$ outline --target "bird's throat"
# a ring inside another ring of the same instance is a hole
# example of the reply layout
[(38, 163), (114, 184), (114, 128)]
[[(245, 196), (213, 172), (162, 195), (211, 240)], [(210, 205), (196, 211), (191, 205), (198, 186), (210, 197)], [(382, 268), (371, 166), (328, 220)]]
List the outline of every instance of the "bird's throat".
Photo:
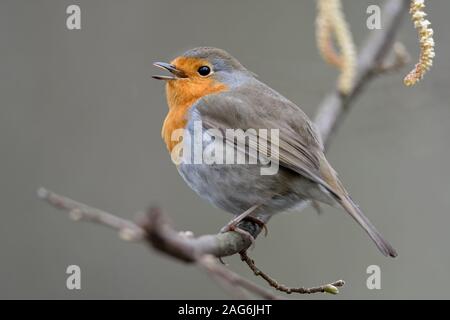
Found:
[(173, 147), (180, 141), (172, 139), (172, 133), (178, 129), (184, 129), (187, 123), (188, 112), (191, 106), (195, 104), (200, 99), (207, 95), (213, 94), (226, 91), (229, 88), (224, 84), (209, 79), (207, 80), (198, 81), (188, 80), (178, 80), (168, 81), (166, 88), (166, 94), (169, 110), (164, 122), (162, 129), (162, 137), (169, 151), (172, 151)]

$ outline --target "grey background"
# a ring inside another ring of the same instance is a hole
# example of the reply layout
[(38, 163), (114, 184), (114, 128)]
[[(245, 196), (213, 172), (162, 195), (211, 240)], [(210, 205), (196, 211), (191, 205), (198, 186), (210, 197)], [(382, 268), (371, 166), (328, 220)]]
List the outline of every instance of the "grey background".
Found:
[[(74, 224), (63, 214), (36, 199), (35, 190), (42, 185), (78, 200), (129, 217), (151, 203), (158, 203), (173, 219), (177, 227), (198, 234), (216, 232), (230, 217), (197, 197), (182, 181), (170, 160), (160, 136), (161, 125), (167, 111), (162, 83), (151, 79), (153, 61), (167, 61), (189, 48), (205, 45), (225, 48), (264, 81), (301, 106), (312, 117), (317, 105), (334, 84), (337, 72), (325, 64), (317, 53), (314, 36), (314, 1), (186, 1), (182, 0), (124, 1), (2, 1), (0, 5), (0, 211), (0, 298), (228, 298), (207, 276), (191, 266), (185, 266), (154, 253), (143, 246), (122, 242), (111, 230), (88, 224)], [(408, 70), (377, 79), (360, 99), (338, 132), (329, 151), (329, 158), (352, 194), (371, 219), (400, 252), (397, 259), (384, 258), (356, 224), (339, 210), (327, 207), (320, 217), (310, 208), (300, 214), (280, 215), (271, 220), (269, 237), (258, 239), (256, 249), (251, 253), (261, 267), (283, 283), (308, 286), (343, 278), (349, 283), (338, 297), (315, 296), (299, 298), (450, 298), (450, 258), (449, 247), (450, 199), (449, 162), (450, 114), (449, 101), (450, 41), (449, 22), (450, 2), (442, 0), (427, 1), (437, 44), (435, 67), (417, 87), (410, 89), (403, 87), (402, 78)], [(359, 45), (369, 31), (365, 28), (366, 6), (380, 1), (344, 1), (345, 11)], [(82, 291), (68, 291), (65, 287), (65, 268), (75, 263), (82, 268)], [(70, 4), (80, 4), (82, 12), (82, 31), (67, 31), (65, 9)], [(399, 36), (415, 59), (418, 53), (415, 30), (406, 18)], [(366, 285), (366, 267), (373, 264), (380, 265), (382, 272), (382, 290), (367, 290)], [(232, 269), (258, 282), (236, 257), (226, 259)]]

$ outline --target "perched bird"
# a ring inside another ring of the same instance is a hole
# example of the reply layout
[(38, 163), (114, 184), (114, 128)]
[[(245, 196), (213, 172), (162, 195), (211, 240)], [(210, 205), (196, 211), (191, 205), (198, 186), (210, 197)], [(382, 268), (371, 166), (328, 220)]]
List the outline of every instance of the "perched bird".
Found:
[[(298, 106), (256, 78), (255, 74), (245, 68), (239, 61), (223, 50), (210, 47), (202, 47), (189, 50), (169, 63), (156, 62), (154, 65), (169, 71), (170, 75), (152, 77), (166, 82), (166, 94), (169, 110), (162, 129), (162, 137), (171, 153), (179, 141), (173, 141), (172, 136), (175, 130), (182, 129), (193, 135), (196, 122), (200, 122), (203, 129), (216, 129), (222, 131), (229, 129), (238, 129), (247, 130), (251, 128), (279, 129), (278, 156), (279, 171), (272, 175), (262, 175), (260, 171), (261, 164), (220, 164), (194, 163), (182, 160), (177, 166), (179, 172), (189, 186), (203, 198), (220, 208), (238, 217), (252, 217), (256, 219), (292, 208), (307, 200), (315, 201), (341, 207), (348, 212), (353, 219), (360, 224), (384, 255), (394, 257), (398, 254), (381, 235), (352, 200), (325, 157), (321, 140), (311, 121)], [(191, 149), (198, 140), (192, 139), (182, 139), (183, 148)], [(261, 140), (257, 139), (257, 143), (236, 151), (249, 154), (252, 148), (259, 148)], [(226, 141), (233, 146), (237, 149), (236, 141)]]

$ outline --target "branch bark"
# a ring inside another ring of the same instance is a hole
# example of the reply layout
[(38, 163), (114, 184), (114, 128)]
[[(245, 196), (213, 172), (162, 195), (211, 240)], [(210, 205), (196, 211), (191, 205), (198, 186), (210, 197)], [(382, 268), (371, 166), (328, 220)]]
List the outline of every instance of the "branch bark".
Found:
[(382, 13), (383, 21), (383, 29), (372, 31), (361, 51), (358, 57), (358, 66), (356, 76), (355, 83), (351, 91), (345, 96), (339, 93), (337, 89), (327, 96), (318, 107), (315, 119), (315, 123), (321, 135), (326, 148), (330, 143), (332, 134), (340, 125), (357, 97), (369, 83), (377, 73), (379, 66), (383, 65), (383, 61), (387, 58), (393, 46), (396, 34), (401, 24), (402, 18), (409, 8), (410, 0), (391, 0), (385, 2)]
[[(243, 298), (242, 288), (263, 298), (270, 299), (279, 298), (270, 292), (243, 278), (220, 265), (211, 263), (211, 257), (224, 257), (243, 252), (249, 248), (252, 243), (249, 238), (233, 231), (224, 233), (194, 237), (188, 233), (180, 233), (173, 229), (167, 221), (166, 217), (157, 209), (150, 209), (147, 215), (139, 223), (127, 220), (41, 188), (38, 192), (39, 197), (45, 200), (54, 207), (69, 212), (69, 216), (75, 220), (83, 220), (100, 224), (111, 228), (117, 231), (122, 239), (132, 241), (143, 241), (149, 243), (158, 251), (184, 262), (195, 263), (205, 270), (222, 285), (238, 297)], [(342, 95), (337, 88), (323, 100), (319, 106), (315, 119), (316, 126), (322, 137), (325, 147), (329, 145), (333, 133), (341, 124), (356, 98), (373, 78), (391, 51), (403, 14), (408, 11), (410, 0), (390, 0), (385, 3), (382, 15), (384, 23), (382, 30), (372, 31), (360, 53), (354, 86), (346, 96)], [(261, 231), (261, 226), (251, 221), (242, 221), (238, 226), (256, 238)], [(334, 283), (314, 288), (299, 288), (300, 293), (323, 292), (330, 292), (325, 289), (330, 286), (344, 283), (339, 281)]]

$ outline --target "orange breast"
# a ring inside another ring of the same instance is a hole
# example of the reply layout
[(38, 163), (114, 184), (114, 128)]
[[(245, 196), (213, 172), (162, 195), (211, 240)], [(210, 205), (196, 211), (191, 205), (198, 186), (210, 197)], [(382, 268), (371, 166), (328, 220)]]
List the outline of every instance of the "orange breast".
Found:
[(227, 90), (227, 86), (212, 79), (204, 79), (198, 80), (192, 79), (180, 79), (178, 80), (168, 81), (166, 87), (166, 94), (169, 108), (169, 112), (165, 119), (162, 130), (162, 137), (164, 140), (169, 151), (172, 151), (173, 147), (180, 141), (172, 141), (171, 137), (174, 130), (186, 128), (188, 112), (191, 106), (199, 99), (210, 94), (222, 92)]

